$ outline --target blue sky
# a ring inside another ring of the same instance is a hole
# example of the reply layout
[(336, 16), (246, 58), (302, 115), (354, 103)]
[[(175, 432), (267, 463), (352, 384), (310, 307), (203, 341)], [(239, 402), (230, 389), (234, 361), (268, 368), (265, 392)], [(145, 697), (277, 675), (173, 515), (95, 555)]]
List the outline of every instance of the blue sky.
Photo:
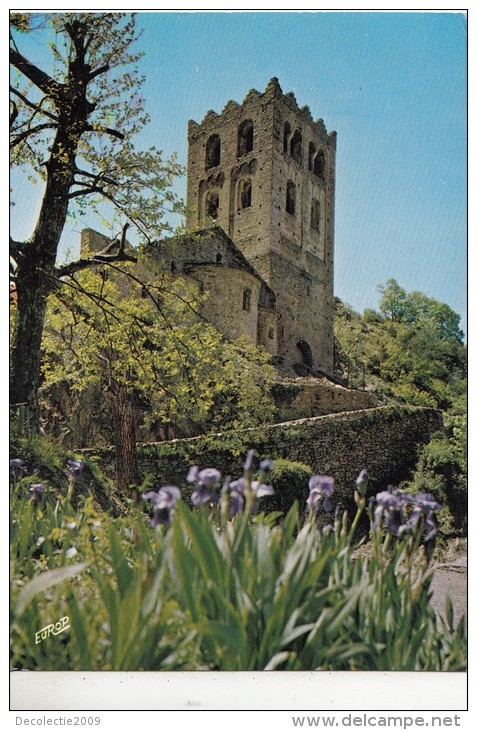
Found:
[[(196, 12), (139, 12), (138, 22), (144, 31), (140, 46), (144, 49), (145, 97), (152, 124), (145, 131), (143, 142), (161, 148), (167, 156), (175, 150), (184, 165), (187, 157), (187, 120), (201, 121), (210, 108), (219, 113), (230, 98), (240, 103), (251, 88), (263, 91), (271, 77), (277, 76), (284, 92), (293, 91), (300, 106), (308, 105), (314, 118), (322, 117), (328, 130), (338, 134), (335, 239), (335, 294), (359, 311), (379, 306), (377, 285), (394, 276), (407, 291), (418, 290), (447, 303), (460, 314), (466, 330), (467, 224), (466, 215), (467, 151), (467, 24), (464, 14), (448, 12)], [(185, 195), (185, 179), (177, 185), (180, 192)], [(71, 231), (69, 243), (79, 232)]]

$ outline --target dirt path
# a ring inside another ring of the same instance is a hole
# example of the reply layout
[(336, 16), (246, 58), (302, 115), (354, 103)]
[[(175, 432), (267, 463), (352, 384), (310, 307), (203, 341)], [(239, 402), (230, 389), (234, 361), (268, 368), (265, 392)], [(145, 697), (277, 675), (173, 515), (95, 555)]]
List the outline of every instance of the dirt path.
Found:
[(454, 623), (456, 624), (463, 615), (467, 616), (467, 554), (461, 556), (450, 562), (436, 563), (433, 580), (431, 585), (433, 593), (431, 602), (435, 610), (438, 615), (445, 615), (446, 599), (448, 595), (451, 599), (454, 611)]

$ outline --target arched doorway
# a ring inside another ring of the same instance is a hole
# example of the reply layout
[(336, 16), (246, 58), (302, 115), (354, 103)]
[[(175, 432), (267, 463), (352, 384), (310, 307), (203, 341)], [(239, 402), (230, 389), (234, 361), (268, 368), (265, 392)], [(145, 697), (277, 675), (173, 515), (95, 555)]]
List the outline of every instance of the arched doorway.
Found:
[(306, 368), (313, 369), (313, 358), (311, 349), (309, 344), (305, 340), (301, 340), (297, 343), (297, 347), (301, 354), (301, 362)]

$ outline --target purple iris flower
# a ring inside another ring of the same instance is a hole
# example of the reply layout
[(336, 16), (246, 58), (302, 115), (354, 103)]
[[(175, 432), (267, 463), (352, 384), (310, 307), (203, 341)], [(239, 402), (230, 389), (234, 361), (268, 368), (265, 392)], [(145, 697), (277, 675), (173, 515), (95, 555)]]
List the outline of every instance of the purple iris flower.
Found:
[[(441, 509), (441, 505), (429, 494), (410, 495), (401, 490), (391, 491), (389, 487), (386, 492), (379, 493), (376, 497), (377, 506), (375, 511), (372, 529), (376, 530), (383, 518), (386, 518), (389, 531), (396, 536), (415, 532), (422, 525), (426, 532), (424, 543), (434, 538), (437, 532), (438, 524), (434, 512)], [(405, 507), (408, 503), (413, 506), (413, 511), (406, 521), (405, 516)]]
[(330, 512), (333, 506), (330, 498), (334, 490), (334, 479), (331, 477), (323, 475), (315, 475), (310, 478), (309, 483), (310, 494), (307, 500), (307, 504), (310, 509), (313, 509), (316, 515), (322, 503), (324, 510)]
[(429, 494), (425, 493), (421, 493), (410, 497), (410, 500), (415, 507), (420, 510), (424, 512), (432, 512), (437, 511), (441, 509), (441, 505)]
[(382, 522), (383, 518), (386, 518), (389, 531), (395, 535), (400, 534), (404, 518), (404, 506), (407, 500), (401, 493), (391, 492), (390, 487), (388, 490), (377, 494), (376, 499), (377, 504), (371, 529), (376, 530)]
[(244, 472), (249, 472), (252, 470), (253, 466), (253, 462), (255, 454), (254, 450), (249, 450), (244, 464)]
[(260, 461), (259, 469), (261, 473), (266, 473), (272, 471), (275, 467), (274, 462), (268, 459), (267, 459)]
[(219, 485), (221, 478), (221, 474), (216, 468), (205, 468), (201, 470), (196, 466), (192, 466), (189, 470), (187, 477), (187, 482), (195, 484), (195, 488), (191, 496), (191, 500), (194, 506), (199, 506), (211, 501), (218, 501), (218, 495), (215, 489)]
[(45, 493), (45, 488), (43, 484), (39, 483), (35, 484), (32, 484), (29, 489), (30, 494), (30, 498), (35, 504), (39, 504), (41, 502), (43, 494)]
[(242, 493), (234, 489), (232, 489), (230, 493), (229, 502), (229, 514), (231, 518), (240, 512), (244, 510), (245, 502), (244, 497)]
[(186, 478), (187, 482), (192, 483), (194, 483), (198, 482), (199, 469), (197, 465), (195, 465), (190, 467), (188, 474)]
[[(245, 500), (247, 483), (245, 478), (243, 477), (229, 484), (230, 494), (230, 516), (233, 516), (243, 509), (245, 505)], [(250, 483), (250, 487), (255, 499), (254, 500), (252, 509), (252, 513), (256, 512), (258, 508), (257, 500), (265, 496), (269, 496), (274, 494), (274, 488), (270, 485), (264, 484), (257, 480), (255, 480)]]
[(215, 487), (220, 481), (221, 477), (221, 473), (217, 469), (213, 468), (205, 468), (198, 473), (198, 479), (201, 484), (208, 487)]
[(406, 532), (412, 532), (423, 526), (426, 533), (424, 538), (424, 542), (429, 542), (436, 536), (438, 527), (438, 522), (434, 512), (441, 510), (441, 505), (429, 494), (423, 493), (414, 496), (410, 496), (409, 500), (413, 506), (413, 511), (406, 525)]
[(193, 505), (197, 507), (208, 502), (214, 502), (218, 500), (218, 495), (210, 490), (207, 486), (199, 483), (196, 487), (191, 496), (191, 500)]
[[(255, 494), (256, 498), (260, 498), (264, 496), (274, 495), (274, 489), (271, 485), (264, 484), (257, 480), (255, 480), (250, 483), (251, 490)], [(239, 493), (245, 496), (246, 488), (246, 481), (244, 477), (242, 477), (237, 480), (230, 483), (230, 489)]]
[(168, 485), (160, 488), (157, 492), (153, 491), (149, 491), (142, 496), (143, 499), (150, 502), (153, 508), (153, 516), (151, 520), (151, 527), (156, 527), (161, 524), (170, 524), (174, 510), (176, 501), (181, 497), (180, 491), (176, 486)]
[(67, 461), (69, 468), (69, 476), (73, 478), (77, 478), (82, 474), (84, 467), (84, 461), (77, 459), (71, 459)]
[(369, 478), (368, 479), (368, 474), (366, 469), (362, 469), (356, 481), (356, 488), (359, 493), (361, 497), (365, 497), (367, 490)]
[(25, 471), (24, 463), (22, 459), (16, 458), (10, 460), (9, 465), (11, 474), (14, 479), (18, 479), (20, 477), (21, 473)]

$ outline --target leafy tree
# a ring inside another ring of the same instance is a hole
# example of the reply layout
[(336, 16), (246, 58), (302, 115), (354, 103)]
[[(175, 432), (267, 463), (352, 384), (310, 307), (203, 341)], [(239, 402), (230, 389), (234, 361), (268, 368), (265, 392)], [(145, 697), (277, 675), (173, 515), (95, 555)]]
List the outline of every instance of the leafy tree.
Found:
[(415, 291), (408, 294), (394, 279), (389, 279), (385, 285), (379, 285), (377, 289), (381, 292), (380, 309), (384, 316), (393, 322), (412, 324), (421, 327), (433, 329), (440, 340), (445, 341), (463, 342), (463, 333), (460, 327), (460, 315), (454, 311), (446, 304), (429, 297), (421, 292)]
[[(13, 336), (11, 363), (11, 402), (29, 404), (34, 420), (38, 420), (38, 391), (40, 380), (40, 352), (48, 293), (60, 286), (62, 280), (91, 265), (91, 259), (82, 259), (62, 265), (57, 263), (58, 248), (68, 216), (99, 211), (108, 219), (111, 231), (121, 231), (126, 222), (134, 226), (139, 242), (155, 237), (168, 227), (164, 217), (166, 210), (178, 211), (180, 206), (170, 189), (171, 180), (181, 171), (174, 158), (165, 163), (157, 149), (141, 150), (134, 147), (134, 138), (148, 121), (140, 91), (143, 80), (136, 67), (141, 55), (131, 49), (137, 38), (134, 16), (115, 13), (11, 14), (10, 59), (12, 70), (10, 113), (10, 132), (11, 166), (18, 167), (43, 186), (43, 195), (32, 236), (26, 241), (10, 241), (11, 267), (18, 307)], [(23, 55), (22, 48), (35, 33), (50, 30), (50, 62), (43, 68)], [(122, 245), (114, 254), (103, 254), (92, 259), (126, 260), (133, 258)], [(12, 203), (30, 216), (28, 196), (19, 197), (13, 189)]]
[(232, 428), (241, 425), (252, 426), (271, 419), (274, 404), (267, 393), (274, 375), (266, 353), (242, 341), (226, 342), (219, 333), (200, 316), (201, 294), (182, 279), (160, 271), (154, 276), (142, 265), (109, 263), (75, 274), (73, 283), (56, 291), (50, 296), (43, 343), (45, 353), (43, 373), (47, 384), (64, 383), (80, 393), (93, 384), (102, 391), (110, 406), (116, 453), (117, 486), (123, 490), (138, 480), (136, 449), (136, 423), (139, 412), (148, 420), (158, 420), (165, 424), (178, 420), (196, 424), (203, 431), (213, 427)]
[[(384, 318), (369, 311), (362, 316), (337, 300), (335, 310), (335, 332), (338, 344), (336, 361), (342, 373), (349, 377), (350, 384), (359, 387), (361, 382), (360, 375), (365, 367), (367, 384), (385, 399), (402, 401), (415, 405), (425, 405), (442, 409), (446, 411), (451, 410), (466, 391), (466, 349), (461, 341), (462, 333), (458, 327), (459, 315), (446, 305), (417, 291), (408, 295), (393, 279), (389, 291), (397, 296), (393, 304), (382, 305), (381, 309), (389, 314)], [(388, 302), (387, 297), (383, 295), (384, 301)]]
[(386, 282), (386, 285), (379, 285), (378, 289), (381, 293), (380, 310), (387, 318), (394, 322), (401, 322), (405, 316), (406, 308), (406, 292), (397, 282), (393, 277)]

